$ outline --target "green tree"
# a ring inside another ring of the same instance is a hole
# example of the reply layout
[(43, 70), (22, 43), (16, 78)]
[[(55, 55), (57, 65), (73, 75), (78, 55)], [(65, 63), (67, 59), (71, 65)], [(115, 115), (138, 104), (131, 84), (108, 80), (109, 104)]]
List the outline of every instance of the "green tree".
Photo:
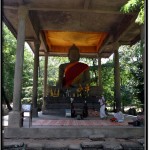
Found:
[(128, 13), (133, 12), (137, 12), (138, 11), (139, 12), (137, 17), (136, 22), (140, 24), (144, 24), (145, 17), (144, 19), (145, 15), (144, 6), (144, 3), (145, 5), (144, 0), (130, 0), (127, 2), (128, 3), (124, 5), (121, 9), (122, 12)]
[[(12, 102), (13, 98), (14, 77), (15, 62), (16, 58), (16, 54), (17, 40), (9, 30), (5, 24), (3, 22), (2, 34), (2, 85), (3, 89), (2, 96), (5, 101)], [(27, 50), (26, 46), (25, 48), (24, 55), (23, 74), (23, 78), (22, 87), (23, 89), (22, 94), (22, 98), (30, 95), (30, 97), (31, 97), (32, 92), (33, 78), (33, 57), (31, 52)], [(24, 90), (24, 88), (28, 89), (28, 90)], [(29, 85), (30, 87), (30, 91), (29, 89)], [(30, 94), (29, 95), (29, 90), (30, 92)], [(10, 108), (9, 105), (8, 108)]]
[(120, 57), (120, 61), (121, 83), (122, 101), (123, 105), (130, 104), (138, 106), (139, 103), (144, 104), (144, 77), (142, 61), (142, 54), (140, 42), (132, 46), (124, 46), (120, 47), (119, 51)]
[(15, 37), (12, 35), (4, 23), (2, 25), (2, 30), (3, 28), (2, 33), (2, 86), (4, 89), (6, 98), (11, 102), (13, 98), (13, 91), (14, 75), (14, 68), (15, 60), (16, 42)]
[[(29, 51), (25, 46), (24, 55), (23, 69), (22, 80), (22, 100), (23, 98), (22, 102), (25, 103), (31, 103), (32, 98), (33, 80), (33, 70), (34, 62), (34, 58), (31, 52), (32, 51)], [(24, 101), (25, 100), (27, 101)]]
[(112, 108), (114, 104), (114, 73), (113, 62), (114, 61), (110, 60), (108, 61), (104, 64), (102, 64), (102, 82), (104, 95), (107, 101), (107, 104), (111, 106)]

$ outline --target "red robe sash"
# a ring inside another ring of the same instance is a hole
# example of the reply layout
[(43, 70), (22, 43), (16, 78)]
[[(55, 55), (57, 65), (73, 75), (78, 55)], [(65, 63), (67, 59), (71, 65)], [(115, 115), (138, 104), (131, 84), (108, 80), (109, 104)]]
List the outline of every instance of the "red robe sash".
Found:
[(80, 62), (76, 62), (68, 64), (66, 68), (65, 69), (65, 75), (64, 79), (63, 86), (68, 87), (74, 82), (76, 78), (80, 76), (83, 72), (87, 70), (89, 67), (88, 65)]

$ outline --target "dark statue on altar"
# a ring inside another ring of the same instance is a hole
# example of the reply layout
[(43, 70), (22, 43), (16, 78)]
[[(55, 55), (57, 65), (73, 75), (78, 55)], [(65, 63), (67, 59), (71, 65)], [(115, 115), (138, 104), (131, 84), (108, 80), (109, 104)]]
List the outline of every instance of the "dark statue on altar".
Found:
[(71, 46), (68, 52), (68, 56), (69, 62), (64, 64), (61, 64), (59, 67), (59, 77), (57, 86), (60, 90), (60, 94), (64, 94), (66, 96), (73, 96), (73, 97), (77, 96), (81, 96), (80, 93), (81, 88), (86, 88), (82, 90), (86, 90), (88, 89), (87, 86), (89, 86), (90, 82), (89, 66), (86, 64), (79, 62), (80, 56), (79, 49), (74, 45), (72, 46)]
[[(79, 62), (80, 56), (79, 49), (74, 45), (72, 46), (71, 46), (68, 52), (68, 56), (69, 62), (64, 64), (61, 64), (59, 68), (59, 75), (58, 86), (60, 90), (60, 94), (61, 94), (66, 97), (81, 97), (84, 99), (87, 95), (88, 97), (90, 79), (89, 68), (89, 67), (87, 64)], [(80, 119), (84, 118), (82, 117), (87, 117), (88, 113), (86, 101), (84, 100), (83, 100), (84, 104), (82, 109), (76, 109), (74, 105), (75, 102), (71, 101), (71, 117), (75, 117), (76, 116)]]
[(89, 67), (87, 64), (79, 62), (80, 56), (79, 49), (74, 45), (69, 48), (68, 52), (68, 56), (69, 62), (67, 63), (61, 64), (59, 67), (59, 76), (57, 86), (49, 89), (48, 90), (48, 95), (45, 99), (45, 109), (43, 113), (47, 114), (48, 110), (55, 109), (53, 108), (66, 110), (67, 109), (71, 109), (71, 117), (77, 117), (77, 119), (81, 119), (88, 116), (88, 108), (95, 110), (95, 109), (99, 109), (98, 100), (94, 97), (96, 97), (96, 94), (91, 92), (91, 91), (96, 92), (98, 91), (91, 89), (94, 87), (90, 87), (90, 78)]

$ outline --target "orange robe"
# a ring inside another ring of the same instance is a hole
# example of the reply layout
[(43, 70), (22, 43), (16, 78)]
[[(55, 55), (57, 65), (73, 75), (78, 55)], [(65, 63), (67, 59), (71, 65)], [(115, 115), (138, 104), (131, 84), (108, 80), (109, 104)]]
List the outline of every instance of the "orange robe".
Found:
[(89, 66), (86, 64), (79, 62), (75, 62), (68, 64), (65, 69), (65, 76), (63, 81), (63, 85), (64, 87), (68, 87), (74, 83), (77, 79), (78, 77), (79, 79), (79, 76), (87, 70), (89, 69)]

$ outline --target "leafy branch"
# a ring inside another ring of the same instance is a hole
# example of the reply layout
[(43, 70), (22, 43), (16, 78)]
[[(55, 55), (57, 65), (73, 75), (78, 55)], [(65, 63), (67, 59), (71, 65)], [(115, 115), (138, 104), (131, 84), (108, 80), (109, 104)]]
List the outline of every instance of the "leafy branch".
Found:
[(125, 5), (121, 7), (121, 12), (127, 13), (134, 12), (138, 11), (138, 15), (135, 22), (140, 24), (144, 24), (144, 19), (145, 21), (144, 16), (145, 18), (144, 7), (144, 0), (129, 0)]

